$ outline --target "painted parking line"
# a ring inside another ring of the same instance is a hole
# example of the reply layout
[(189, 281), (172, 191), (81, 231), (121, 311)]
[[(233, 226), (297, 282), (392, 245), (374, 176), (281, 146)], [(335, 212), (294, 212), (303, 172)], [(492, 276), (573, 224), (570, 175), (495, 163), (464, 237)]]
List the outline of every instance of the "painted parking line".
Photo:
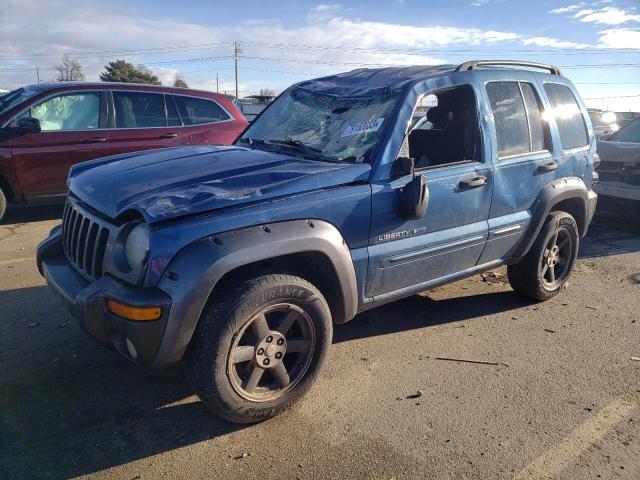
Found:
[(555, 478), (560, 472), (570, 465), (589, 447), (603, 438), (614, 426), (640, 406), (640, 399), (637, 395), (633, 397), (618, 397), (594, 416), (577, 427), (558, 444), (546, 451), (539, 457), (528, 465), (521, 471), (515, 475), (514, 480), (526, 480)]

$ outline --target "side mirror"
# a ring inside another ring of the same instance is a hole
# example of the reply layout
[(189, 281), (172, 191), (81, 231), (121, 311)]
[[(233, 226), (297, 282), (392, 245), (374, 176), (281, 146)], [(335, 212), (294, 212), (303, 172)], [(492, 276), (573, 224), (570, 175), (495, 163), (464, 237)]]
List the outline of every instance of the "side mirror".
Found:
[(401, 156), (396, 159), (392, 166), (391, 173), (390, 175), (392, 180), (404, 177), (409, 175), (413, 176), (415, 171), (414, 158), (405, 157)]
[(23, 117), (18, 120), (15, 129), (17, 131), (20, 133), (41, 133), (41, 127), (40, 122), (38, 119), (31, 117)]
[(422, 175), (416, 176), (402, 188), (400, 198), (400, 213), (403, 218), (410, 220), (415, 220), (424, 217), (426, 212), (429, 200), (429, 194), (427, 182), (427, 178)]

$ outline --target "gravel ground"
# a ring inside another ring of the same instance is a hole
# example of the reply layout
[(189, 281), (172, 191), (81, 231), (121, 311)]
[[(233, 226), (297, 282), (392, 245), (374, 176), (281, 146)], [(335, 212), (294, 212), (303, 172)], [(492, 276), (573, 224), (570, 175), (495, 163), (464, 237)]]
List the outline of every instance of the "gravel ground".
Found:
[[(82, 332), (38, 274), (34, 258), (36, 245), (58, 221), (61, 211), (55, 208), (10, 213), (0, 230), (0, 478), (63, 478), (76, 477), (122, 479), (179, 478), (346, 479), (483, 478), (640, 479), (640, 362), (631, 359), (640, 355), (640, 230), (618, 214), (599, 213), (585, 241), (568, 289), (549, 302), (535, 305), (514, 295), (504, 280), (504, 268), (486, 277), (477, 276), (367, 312), (348, 324), (336, 327), (328, 367), (308, 396), (291, 411), (261, 424), (243, 427), (221, 422), (207, 413), (184, 380), (179, 367), (156, 371), (139, 368), (93, 342)], [(445, 361), (438, 357), (495, 362), (499, 365)]]

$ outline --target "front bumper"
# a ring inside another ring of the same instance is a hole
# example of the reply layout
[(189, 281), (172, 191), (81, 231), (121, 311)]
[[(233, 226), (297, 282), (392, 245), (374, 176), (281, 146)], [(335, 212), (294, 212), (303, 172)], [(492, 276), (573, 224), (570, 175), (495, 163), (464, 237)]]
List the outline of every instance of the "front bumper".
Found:
[[(106, 275), (90, 283), (77, 273), (64, 254), (62, 244), (61, 227), (56, 227), (38, 247), (37, 254), (37, 263), (40, 272), (59, 295), (68, 309), (87, 333), (103, 344), (117, 351), (136, 363), (155, 366), (161, 364), (162, 360), (156, 358), (165, 330), (170, 313), (172, 300), (170, 296), (158, 288), (141, 288), (122, 282), (111, 276)], [(107, 310), (106, 302), (109, 298), (131, 306), (138, 307), (160, 306), (162, 310), (161, 318), (153, 321), (132, 321), (116, 316)], [(135, 348), (136, 356), (132, 355), (126, 345), (127, 338)]]

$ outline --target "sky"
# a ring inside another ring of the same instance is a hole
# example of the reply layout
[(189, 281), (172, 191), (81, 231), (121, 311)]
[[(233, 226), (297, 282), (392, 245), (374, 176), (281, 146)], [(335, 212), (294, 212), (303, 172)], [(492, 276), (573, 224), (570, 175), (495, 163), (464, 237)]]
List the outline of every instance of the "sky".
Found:
[(166, 85), (172, 83), (177, 73), (182, 75), (190, 87), (234, 93), (234, 41), (242, 49), (238, 63), (240, 96), (255, 94), (263, 87), (279, 92), (294, 83), (307, 79), (362, 67), (456, 63), (474, 59), (520, 59), (555, 64), (574, 82), (588, 106), (618, 111), (640, 110), (640, 0), (605, 0), (586, 2), (571, 0), (390, 0), (322, 2), (304, 1), (218, 1), (112, 0), (104, 3), (90, 0), (0, 0), (0, 88), (9, 89), (36, 82), (36, 67), (42, 82), (55, 79), (55, 67), (66, 53), (77, 57), (88, 80), (96, 80), (108, 61), (122, 58), (151, 68)]

